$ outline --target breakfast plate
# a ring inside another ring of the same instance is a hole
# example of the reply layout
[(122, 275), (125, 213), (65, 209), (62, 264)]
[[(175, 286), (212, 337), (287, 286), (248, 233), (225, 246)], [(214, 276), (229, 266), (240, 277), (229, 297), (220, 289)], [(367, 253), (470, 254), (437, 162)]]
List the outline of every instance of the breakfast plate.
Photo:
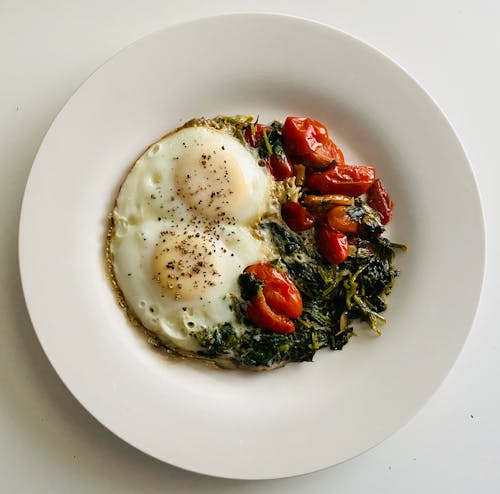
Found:
[[(158, 31), (122, 50), (93, 74), (68, 101), (51, 126), (39, 150), (26, 187), (21, 216), (19, 242), (21, 276), (29, 313), (44, 351), (66, 386), (89, 412), (116, 435), (151, 456), (186, 469), (215, 476), (246, 479), (278, 478), (302, 474), (337, 464), (375, 446), (406, 423), (423, 406), (448, 373), (464, 343), (472, 323), (480, 294), (484, 268), (484, 230), (479, 195), (468, 160), (451, 126), (426, 92), (403, 70), (378, 51), (338, 30), (308, 20), (269, 14), (239, 14), (197, 20)], [(107, 274), (104, 252), (110, 210), (125, 173), (145, 148), (179, 125), (196, 116), (248, 114), (259, 115), (265, 122), (291, 114), (313, 116), (335, 131), (336, 142), (353, 163), (375, 164), (395, 201), (395, 213), (389, 229), (390, 239), (407, 244), (410, 250), (396, 259), (400, 274), (386, 314), (388, 321), (380, 337), (361, 330), (341, 352), (317, 352), (313, 362), (294, 363), (268, 373), (220, 369), (153, 350), (141, 333), (132, 328), (116, 302)]]

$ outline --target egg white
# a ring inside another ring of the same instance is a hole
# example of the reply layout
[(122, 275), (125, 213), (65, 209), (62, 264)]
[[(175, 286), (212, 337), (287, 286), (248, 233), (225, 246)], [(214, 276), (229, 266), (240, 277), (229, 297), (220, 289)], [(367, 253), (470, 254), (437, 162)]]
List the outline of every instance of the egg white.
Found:
[(113, 223), (109, 244), (114, 278), (130, 313), (148, 330), (154, 333), (169, 347), (186, 352), (196, 352), (199, 348), (195, 335), (197, 331), (227, 322), (231, 322), (238, 332), (246, 329), (238, 323), (231, 307), (233, 294), (238, 294), (238, 276), (249, 264), (273, 258), (276, 253), (256, 227), (262, 216), (272, 208), (272, 178), (267, 170), (259, 166), (255, 156), (233, 136), (209, 127), (187, 127), (168, 135), (153, 145), (138, 159), (121, 186), (112, 215)]

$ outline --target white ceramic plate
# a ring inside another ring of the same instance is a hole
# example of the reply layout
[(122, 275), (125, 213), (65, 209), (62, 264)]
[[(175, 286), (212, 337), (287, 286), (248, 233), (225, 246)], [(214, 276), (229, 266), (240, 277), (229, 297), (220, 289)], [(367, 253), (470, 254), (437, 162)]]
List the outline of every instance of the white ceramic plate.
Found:
[[(379, 443), (407, 422), (429, 398), (451, 368), (470, 329), (480, 293), (484, 260), (483, 222), (479, 196), (467, 158), (449, 123), (427, 94), (400, 67), (369, 46), (341, 32), (313, 22), (283, 16), (250, 14), (209, 18), (164, 29), (134, 43), (106, 63), (81, 86), (54, 121), (39, 150), (26, 189), (20, 225), (20, 264), (25, 295), (35, 330), (52, 365), (81, 404), (114, 433), (146, 453), (176, 466), (216, 476), (253, 479), (291, 476), (324, 468), (352, 457)], [(103, 257), (106, 218), (118, 185), (130, 164), (147, 145), (191, 117), (249, 112), (260, 115), (263, 121), (292, 114), (313, 116), (327, 125), (349, 161), (375, 165), (397, 204), (390, 237), (408, 244), (411, 250), (397, 259), (402, 272), (391, 298), (383, 338), (363, 332), (341, 352), (320, 351), (313, 363), (293, 364), (269, 373), (216, 370), (195, 362), (170, 360), (155, 353), (129, 325), (115, 301), (105, 275)]]

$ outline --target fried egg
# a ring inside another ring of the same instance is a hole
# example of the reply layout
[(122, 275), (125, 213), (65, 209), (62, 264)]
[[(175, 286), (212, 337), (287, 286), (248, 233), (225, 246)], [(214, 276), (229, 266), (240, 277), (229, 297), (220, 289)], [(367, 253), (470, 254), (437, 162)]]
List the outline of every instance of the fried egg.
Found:
[(267, 242), (258, 228), (259, 221), (272, 207), (272, 178), (267, 169), (259, 166), (256, 156), (229, 133), (207, 126), (192, 126), (179, 129), (150, 146), (136, 162), (121, 185), (112, 214), (112, 225), (109, 236), (108, 251), (114, 279), (129, 314), (167, 346), (183, 353), (195, 353), (199, 348), (195, 335), (200, 331), (228, 321), (238, 330), (239, 324), (231, 305), (232, 295), (238, 293), (238, 276), (247, 265), (273, 258), (272, 243)]

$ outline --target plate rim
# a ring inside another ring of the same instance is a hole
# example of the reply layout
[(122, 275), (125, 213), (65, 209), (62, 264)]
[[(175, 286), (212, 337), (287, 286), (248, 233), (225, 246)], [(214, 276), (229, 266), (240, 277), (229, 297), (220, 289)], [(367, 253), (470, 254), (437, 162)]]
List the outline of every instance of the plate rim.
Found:
[[(43, 136), (32, 164), (25, 186), (19, 218), (18, 241), (18, 261), (22, 288), (28, 314), (37, 338), (46, 356), (57, 375), (71, 394), (86, 411), (102, 425), (116, 436), (129, 445), (149, 456), (184, 470), (220, 478), (243, 479), (274, 479), (300, 476), (323, 470), (357, 457), (377, 446), (408, 424), (428, 403), (434, 395), (441, 387), (456, 364), (474, 326), (483, 293), (487, 259), (486, 230), (484, 205), (476, 174), (462, 141), (453, 125), (446, 114), (427, 90), (423, 84), (390, 56), (371, 44), (338, 27), (307, 17), (272, 12), (248, 11), (247, 12), (229, 13), (198, 17), (169, 24), (137, 38), (112, 54), (101, 63), (83, 80), (66, 100), (52, 120)], [(167, 30), (181, 29), (185, 26), (234, 18), (249, 18), (252, 17), (267, 17), (286, 22), (292, 20), (313, 25), (329, 31), (335, 31), (363, 48), (388, 61), (415, 84), (439, 113), (452, 133), (464, 157), (471, 175), (471, 184), (476, 195), (479, 212), (478, 222), (481, 234), (479, 247), (481, 274), (479, 284), (476, 290), (472, 313), (471, 322), (453, 362), (444, 375), (427, 395), (410, 417), (375, 443), (359, 452), (332, 465), (321, 466), (313, 470), (276, 476), (233, 476), (204, 471), (161, 459), (152, 452), (135, 445), (109, 424), (101, 421), (75, 393), (70, 387), (47, 351), (40, 333), (33, 319), (28, 297), (26, 283), (27, 275), (26, 261), (23, 261), (23, 239), (29, 227), (26, 218), (33, 171), (40, 166), (39, 156), (49, 134), (69, 103), (92, 78), (105, 66), (119, 55), (134, 46)]]

